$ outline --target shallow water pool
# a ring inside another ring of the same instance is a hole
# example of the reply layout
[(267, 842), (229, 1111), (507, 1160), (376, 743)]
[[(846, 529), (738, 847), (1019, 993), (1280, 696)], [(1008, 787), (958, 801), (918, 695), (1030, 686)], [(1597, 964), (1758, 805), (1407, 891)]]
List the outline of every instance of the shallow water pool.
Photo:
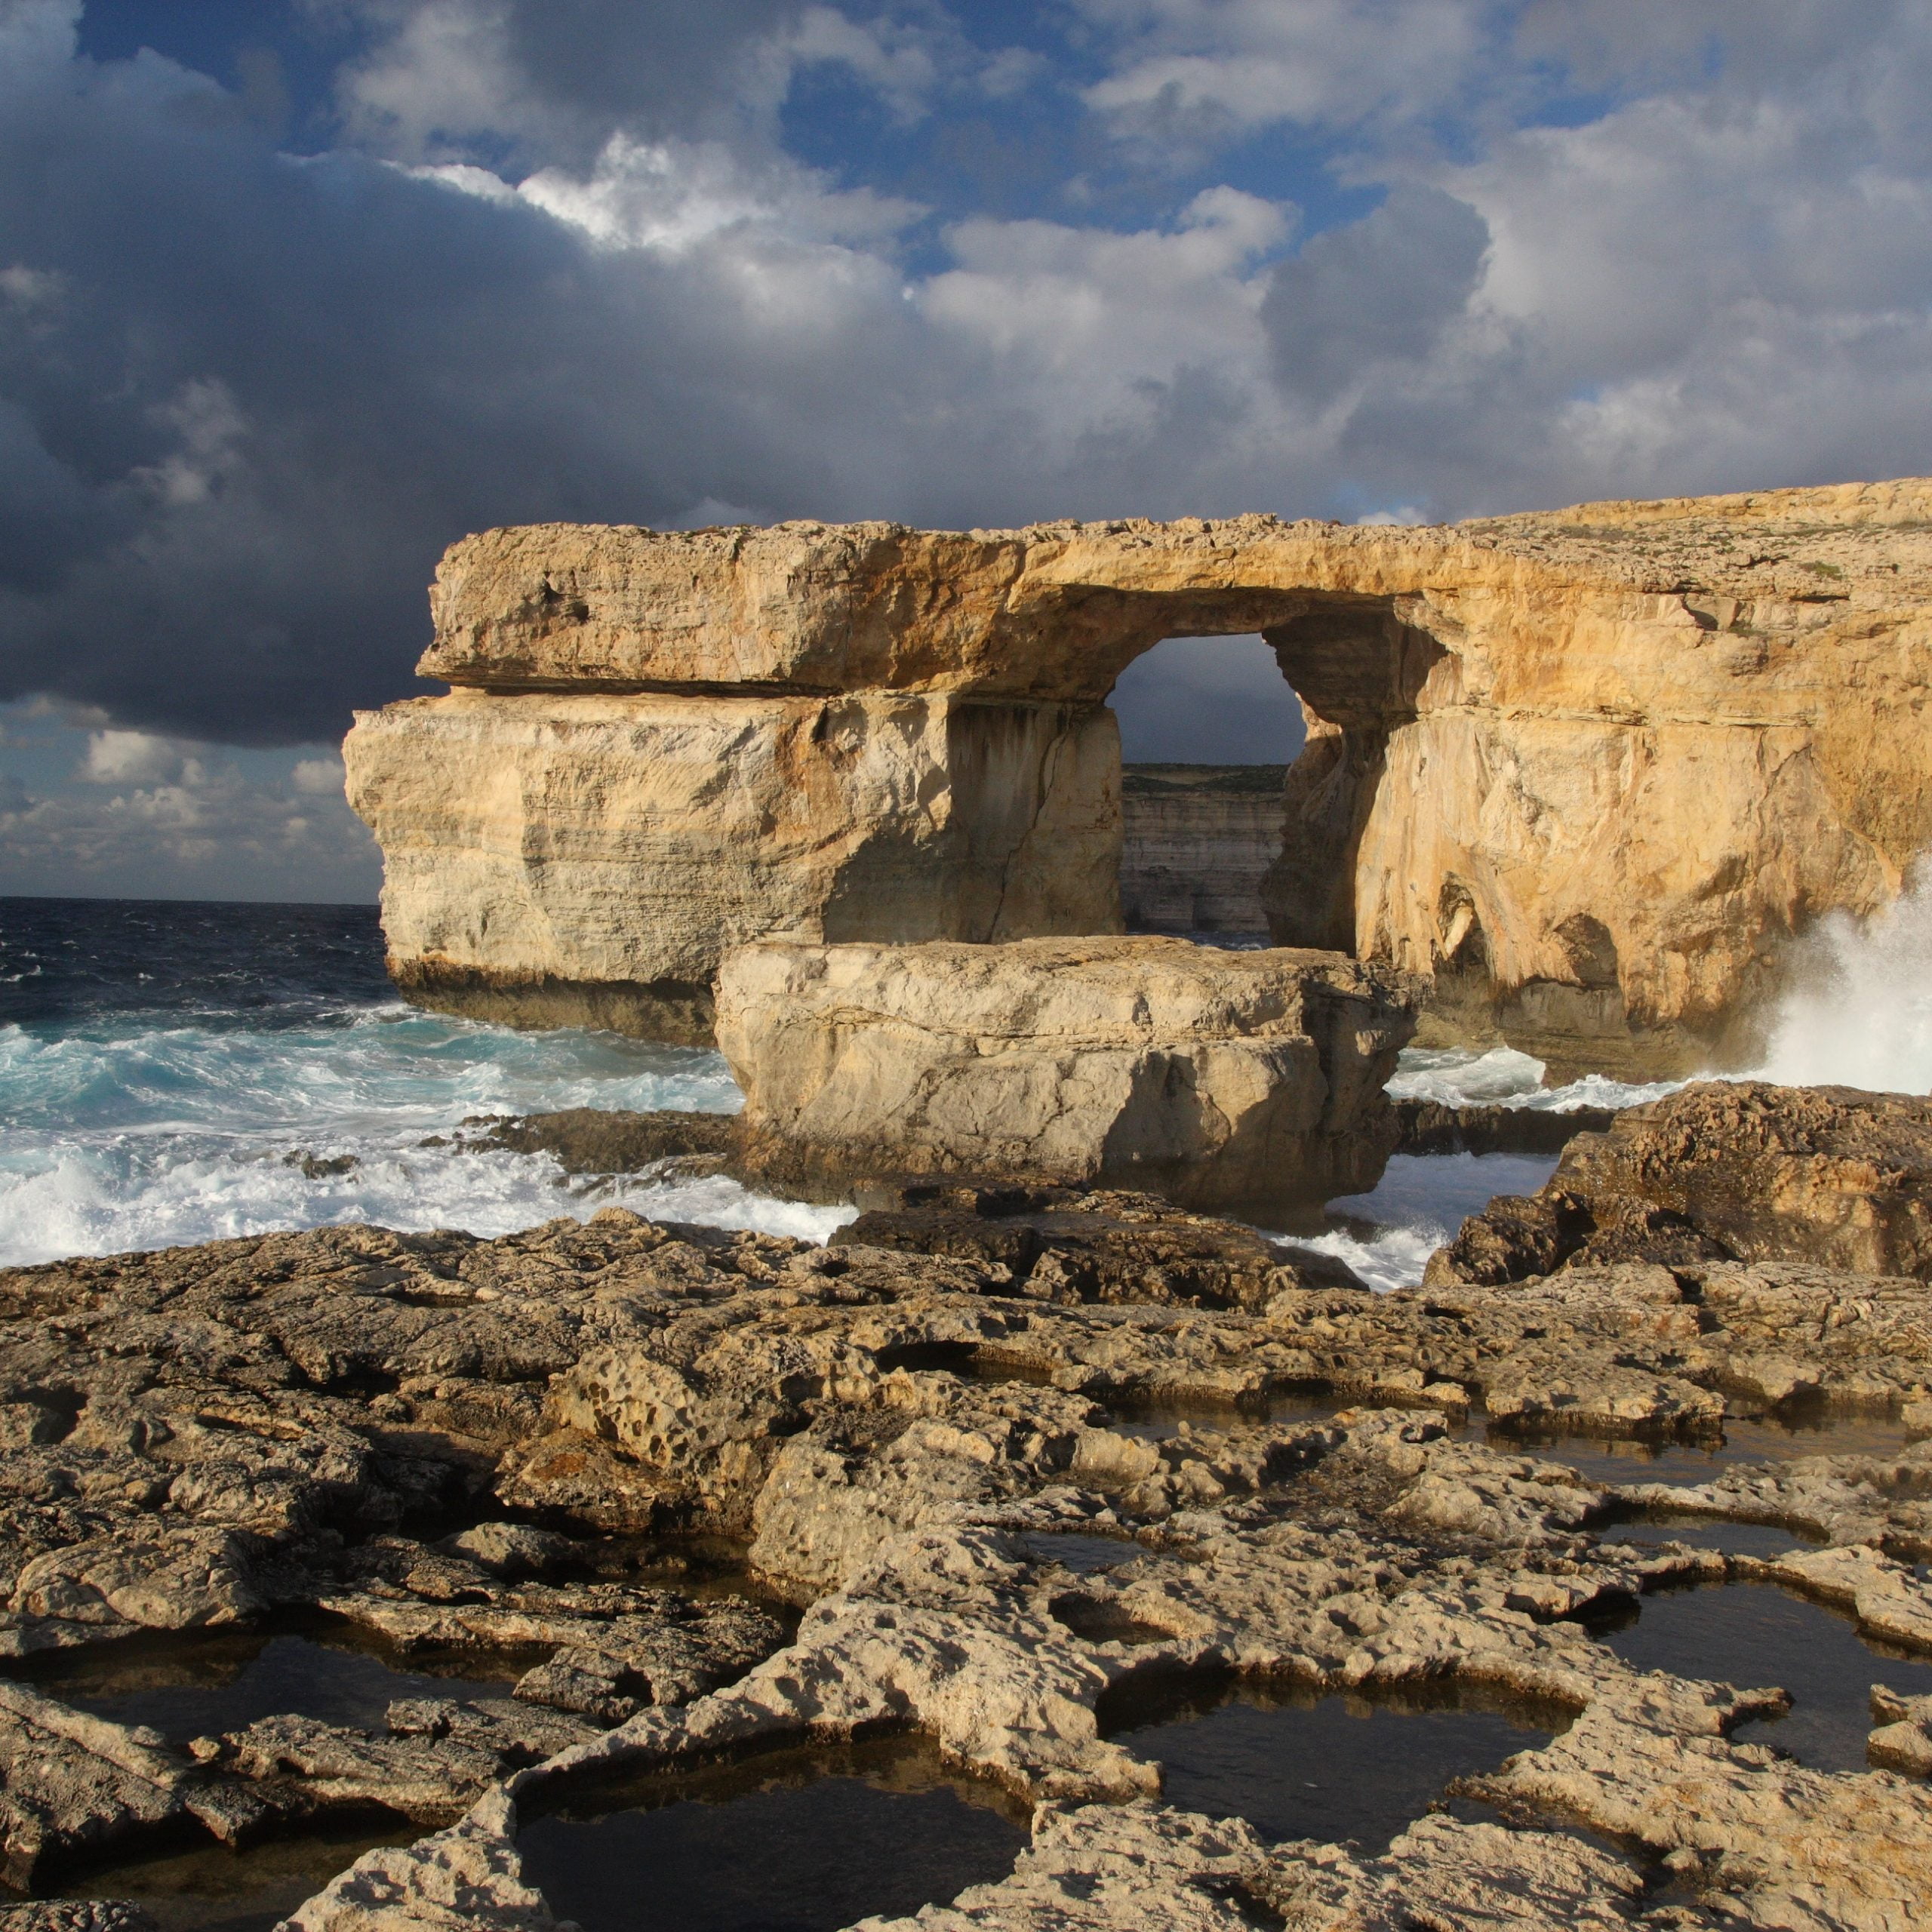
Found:
[(1495, 1770), (1512, 1754), (1546, 1743), (1566, 1719), (1473, 1687), (1404, 1695), (1325, 1693), (1306, 1686), (1247, 1682), (1190, 1688), (1171, 1682), (1118, 1693), (1103, 1702), (1106, 1734), (1162, 1767), (1164, 1797), (1174, 1805), (1218, 1817), (1243, 1817), (1266, 1838), (1352, 1841), (1374, 1854), (1444, 1798), (1453, 1780)]
[(1780, 1685), (1792, 1694), (1794, 1706), (1787, 1716), (1748, 1722), (1735, 1734), (1740, 1740), (1769, 1743), (1815, 1770), (1850, 1772), (1866, 1769), (1870, 1686), (1882, 1682), (1906, 1697), (1932, 1694), (1932, 1663), (1861, 1637), (1850, 1617), (1770, 1583), (1738, 1582), (1668, 1589), (1647, 1595), (1626, 1622), (1598, 1626), (1602, 1641), (1634, 1667), (1752, 1688)]
[(1006, 1875), (1028, 1841), (1026, 1809), (991, 1786), (946, 1771), (929, 1745), (900, 1740), (847, 1748), (786, 1752), (679, 1779), (658, 1779), (626, 1792), (586, 1792), (527, 1823), (518, 1840), (528, 1881), (540, 1887), (554, 1912), (592, 1932), (833, 1932), (863, 1917), (903, 1915)]
[(423, 1834), (423, 1827), (399, 1822), (384, 1830), (365, 1822), (310, 1830), (300, 1835), (266, 1841), (238, 1852), (208, 1843), (77, 1874), (56, 1894), (60, 1898), (134, 1900), (165, 1932), (267, 1932), (368, 1850), (381, 1845), (408, 1844)]
[(289, 1712), (337, 1724), (381, 1730), (390, 1701), (415, 1698), (505, 1697), (534, 1656), (509, 1660), (472, 1653), (403, 1668), (371, 1651), (303, 1634), (193, 1632), (155, 1635), (18, 1667), (12, 1672), (43, 1694), (121, 1724), (150, 1726), (175, 1743), (238, 1729), (265, 1717)]
[(1770, 1559), (1807, 1546), (1807, 1540), (1781, 1525), (1733, 1521), (1726, 1519), (1663, 1513), (1651, 1515), (1604, 1529), (1600, 1535), (1602, 1543), (1654, 1549), (1671, 1541), (1726, 1555)]
[[(1451, 1439), (1482, 1442), (1503, 1453), (1517, 1451), (1564, 1463), (1590, 1481), (1605, 1485), (1663, 1481), (1686, 1486), (1709, 1482), (1727, 1469), (1822, 1455), (1897, 1454), (1909, 1440), (1903, 1423), (1884, 1417), (1820, 1413), (1789, 1418), (1774, 1415), (1725, 1418), (1721, 1436), (1697, 1441), (1617, 1438), (1586, 1430), (1570, 1435), (1543, 1426), (1533, 1429), (1505, 1426), (1477, 1411), (1463, 1417), (1421, 1407), (1416, 1417), (1441, 1422)], [(1319, 1425), (1347, 1408), (1377, 1407), (1373, 1399), (1328, 1392), (1297, 1389), (1253, 1402), (1219, 1403), (1203, 1400), (1118, 1400), (1109, 1404), (1112, 1428), (1146, 1440), (1166, 1440), (1192, 1429), (1224, 1429), (1258, 1423)]]

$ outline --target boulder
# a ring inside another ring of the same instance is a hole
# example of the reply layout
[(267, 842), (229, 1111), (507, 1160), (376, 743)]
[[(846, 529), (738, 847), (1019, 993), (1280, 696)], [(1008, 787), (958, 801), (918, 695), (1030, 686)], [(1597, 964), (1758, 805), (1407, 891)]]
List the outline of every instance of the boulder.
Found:
[(1365, 1286), (1342, 1261), (1313, 1249), (1278, 1243), (1242, 1223), (1189, 1213), (1150, 1195), (977, 1182), (968, 1177), (861, 1183), (854, 1192), (859, 1216), (832, 1235), (829, 1244), (964, 1258), (1006, 1267), (1025, 1296), (1053, 1301), (1262, 1309), (1287, 1289)]
[(1575, 1266), (1645, 1260), (1684, 1270), (1728, 1261), (1802, 1263), (1856, 1274), (1932, 1279), (1932, 1099), (1841, 1088), (1785, 1088), (1760, 1082), (1702, 1083), (1617, 1115), (1607, 1132), (1578, 1136), (1538, 1196), (1497, 1198), (1430, 1260), (1428, 1281), (1496, 1284)]
[(712, 1160), (729, 1155), (736, 1122), (732, 1115), (678, 1111), (639, 1112), (578, 1108), (529, 1115), (483, 1119), (464, 1124), (485, 1130), (460, 1143), (466, 1150), (551, 1155), (568, 1174), (632, 1174), (666, 1161)]
[(1503, 1105), (1455, 1106), (1407, 1097), (1395, 1103), (1402, 1133), (1398, 1151), (1411, 1154), (1495, 1153), (1552, 1154), (1561, 1152), (1578, 1134), (1607, 1131), (1617, 1115), (1614, 1109), (1586, 1106), (1561, 1111)]
[(1008, 946), (819, 946), (769, 941), (727, 958), (718, 983), (719, 1041), (747, 1095), (738, 1158), (747, 1172), (841, 1192), (857, 1177), (890, 1173), (1004, 1172), (1075, 1185), (1107, 1181), (1157, 1192), (1188, 1205), (1309, 1204), (1374, 1186), (1397, 1138), (1394, 1112), (1381, 1090), (1414, 1026), (1413, 992), (1398, 977), (1329, 954), (1288, 949), (1235, 953), (1149, 937), (1018, 942)]

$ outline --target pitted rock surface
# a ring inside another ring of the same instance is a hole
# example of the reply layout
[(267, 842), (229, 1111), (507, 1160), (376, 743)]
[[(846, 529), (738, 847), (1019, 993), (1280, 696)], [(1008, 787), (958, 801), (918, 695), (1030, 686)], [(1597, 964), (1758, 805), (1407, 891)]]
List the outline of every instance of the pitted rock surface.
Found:
[(1498, 1284), (1571, 1266), (1630, 1260), (1696, 1272), (1703, 1263), (1801, 1263), (1864, 1275), (1932, 1277), (1932, 1101), (1915, 1096), (1838, 1088), (1794, 1088), (1742, 1082), (1698, 1084), (1617, 1115), (1607, 1131), (1571, 1140), (1555, 1173), (1537, 1197), (1494, 1201), (1430, 1261), (1430, 1282)]
[[(833, 1247), (648, 1224), (620, 1210), (496, 1241), (340, 1229), (0, 1275), (0, 1346), (20, 1422), (0, 1446), (5, 1640), (16, 1657), (149, 1632), (249, 1626), (291, 1608), (346, 1617), (401, 1654), (491, 1651), (522, 1672), (512, 1698), (408, 1698), (363, 1728), (288, 1710), (180, 1749), (12, 1686), (0, 1813), (14, 1874), (56, 1884), (64, 1860), (155, 1833), (238, 1838), (369, 1810), (439, 1829), (359, 1860), (288, 1921), (310, 1932), (556, 1924), (516, 1857), (517, 1805), (547, 1790), (886, 1727), (922, 1731), (963, 1774), (996, 1780), (1043, 1807), (1014, 1875), (927, 1913), (940, 1927), (1429, 1927), (1734, 1924), (1890, 1930), (1932, 1877), (1932, 1788), (1891, 1771), (1826, 1775), (1728, 1740), (1737, 1724), (1786, 1708), (1787, 1687), (1641, 1675), (1589, 1635), (1589, 1619), (1667, 1584), (1756, 1575), (1829, 1603), (1887, 1641), (1932, 1651), (1924, 1582), (1929, 1448), (1733, 1467), (1697, 1487), (1586, 1482), (1561, 1454), (1458, 1435), (1472, 1407), (1544, 1428), (1700, 1434), (1780, 1392), (1910, 1410), (1932, 1387), (1927, 1287), (1785, 1261), (1575, 1265), (1536, 1280), (1381, 1296), (1320, 1281), (1254, 1235), (1128, 1195), (992, 1199), (971, 1187), (949, 1202), (881, 1195), (875, 1226), (899, 1244)], [(1380, 1857), (1261, 1838), (1161, 1802), (1159, 1768), (1109, 1732), (1111, 1694), (1146, 1673), (1284, 1678), (1329, 1690), (1463, 1683), (1522, 1701), (1560, 1734), (1484, 1780), (1503, 1822), (1420, 1818)], [(1798, 1524), (1820, 1545), (1768, 1561), (1598, 1540), (1617, 1515), (1655, 1509)], [(736, 1536), (775, 1602), (666, 1577), (678, 1545), (626, 1541), (637, 1530)], [(1875, 1708), (1875, 1763), (1915, 1764), (1925, 1720), (1908, 1705)], [(1268, 1420), (1271, 1398), (1315, 1389), (1327, 1404)], [(1121, 1421), (1151, 1404), (1181, 1415), (1163, 1429)]]

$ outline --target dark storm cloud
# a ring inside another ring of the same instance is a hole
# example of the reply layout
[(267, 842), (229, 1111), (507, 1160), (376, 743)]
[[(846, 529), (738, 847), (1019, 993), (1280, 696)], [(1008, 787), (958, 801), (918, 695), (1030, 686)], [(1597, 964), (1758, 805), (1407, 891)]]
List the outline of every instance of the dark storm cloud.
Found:
[[(245, 740), (334, 736), (352, 701), (379, 702), (404, 690), (424, 630), (423, 586), (443, 545), (469, 528), (549, 516), (648, 521), (674, 517), (706, 496), (748, 503), (835, 499), (827, 460), (772, 420), (771, 398), (746, 398), (738, 344), (718, 334), (710, 260), (598, 250), (556, 217), (510, 198), (491, 202), (350, 155), (297, 162), (276, 155), (211, 84), (161, 67), (92, 70), (49, 62), (0, 88), (0, 617), (6, 626), (4, 695), (45, 690), (168, 729)], [(862, 415), (858, 331), (840, 355), (795, 354), (791, 378), (828, 407)]]
[(355, 134), (415, 156), (482, 154), (528, 166), (548, 163), (587, 165), (615, 129), (645, 138), (751, 132), (781, 97), (788, 64), (785, 42), (811, 10), (808, 0), (708, 0), (700, 7), (677, 0), (305, 0), (309, 11), (325, 20), (348, 17), (367, 31), (370, 45), (340, 75), (340, 99)]

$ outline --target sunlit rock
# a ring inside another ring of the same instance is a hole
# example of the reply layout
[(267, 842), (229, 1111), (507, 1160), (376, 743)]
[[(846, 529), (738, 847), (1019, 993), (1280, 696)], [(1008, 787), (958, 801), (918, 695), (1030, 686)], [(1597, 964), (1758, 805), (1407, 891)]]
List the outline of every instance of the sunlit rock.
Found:
[(871, 1174), (1009, 1171), (1057, 1181), (1146, 1186), (1192, 1204), (1320, 1201), (1374, 1186), (1397, 1138), (1394, 1112), (1382, 1089), (1413, 1026), (1411, 994), (1398, 977), (1331, 954), (1295, 950), (1228, 952), (1148, 937), (1020, 942), (1002, 946), (757, 944), (728, 956), (719, 978), (719, 1041), (747, 1094), (740, 1157), (751, 1171), (834, 1183)]
[(1263, 894), (1278, 942), (1346, 950), (1431, 977), (1430, 1039), (1509, 1040), (1564, 1068), (1678, 1072), (1752, 1054), (1789, 938), (1829, 908), (1865, 915), (1890, 902), (1932, 832), (1923, 630), (1932, 601), (1932, 484), (1910, 481), (1580, 508), (1423, 529), (1236, 519), (1049, 524), (1014, 532), (932, 533), (881, 524), (675, 532), (552, 525), (466, 537), (445, 558), (433, 596), (438, 635), (421, 668), (454, 690), (363, 715), (346, 746), (350, 796), (385, 848), (385, 927), (398, 982), (431, 1002), (539, 1022), (580, 1018), (678, 1038), (703, 1035), (716, 962), (731, 945), (771, 935), (815, 943), (1004, 939), (1117, 931), (1121, 774), (1107, 694), (1124, 667), (1166, 636), (1263, 632), (1309, 716), (1309, 742), (1287, 778), (1282, 845)]

